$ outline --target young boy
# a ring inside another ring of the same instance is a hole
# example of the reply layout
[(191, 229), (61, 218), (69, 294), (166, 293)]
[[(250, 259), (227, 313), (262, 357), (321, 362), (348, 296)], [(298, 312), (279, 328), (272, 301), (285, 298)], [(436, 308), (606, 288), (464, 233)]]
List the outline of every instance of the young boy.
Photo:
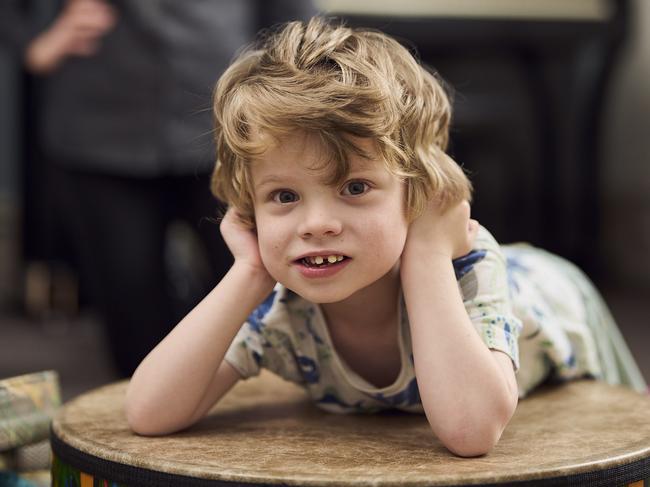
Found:
[[(171, 433), (195, 423), (240, 379), (256, 375), (262, 366), (305, 387), (318, 406), (331, 412), (369, 412), (390, 408), (425, 413), (434, 433), (448, 449), (461, 456), (485, 455), (498, 441), (516, 408), (518, 400), (553, 372), (560, 380), (588, 375), (621, 382), (638, 372), (624, 344), (617, 348), (605, 336), (596, 347), (594, 313), (606, 311), (586, 279), (563, 260), (527, 246), (511, 247), (508, 259), (489, 233), (470, 217), (471, 185), (458, 165), (445, 154), (451, 107), (438, 79), (421, 67), (403, 46), (381, 33), (351, 29), (315, 18), (307, 24), (292, 22), (240, 56), (217, 83), (214, 104), (218, 158), (213, 180), (215, 194), (231, 205), (219, 227), (234, 257), (234, 265), (216, 288), (146, 357), (133, 376), (127, 394), (126, 414), (133, 431), (147, 435)], [(627, 366), (618, 368), (604, 361), (601, 348), (625, 357)], [(611, 378), (622, 369), (630, 374)]]

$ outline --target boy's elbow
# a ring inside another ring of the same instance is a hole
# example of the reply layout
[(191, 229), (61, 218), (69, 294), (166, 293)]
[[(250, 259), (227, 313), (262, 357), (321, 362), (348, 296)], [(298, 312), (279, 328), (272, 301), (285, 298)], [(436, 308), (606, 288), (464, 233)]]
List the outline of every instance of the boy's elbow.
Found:
[(447, 432), (437, 435), (446, 448), (456, 455), (463, 457), (474, 457), (484, 455), (490, 452), (496, 445), (500, 439), (508, 421), (486, 421), (475, 423), (467, 421), (463, 421), (454, 428), (450, 429)]
[(496, 434), (490, 431), (486, 433), (462, 434), (452, 436), (448, 438), (440, 438), (445, 447), (454, 454), (461, 457), (475, 457), (484, 455), (490, 452), (498, 442), (500, 438), (500, 434)]
[(124, 409), (127, 423), (130, 429), (135, 433), (142, 436), (159, 436), (169, 434), (182, 429), (182, 426), (174, 426), (165, 423), (164, 418), (160, 418), (160, 409), (153, 411), (148, 407), (137, 404), (136, 402), (127, 400)]
[(125, 403), (125, 413), (128, 426), (136, 434), (144, 436), (154, 436), (162, 434), (151, 421), (151, 415), (144, 412), (142, 408), (138, 408), (132, 403)]

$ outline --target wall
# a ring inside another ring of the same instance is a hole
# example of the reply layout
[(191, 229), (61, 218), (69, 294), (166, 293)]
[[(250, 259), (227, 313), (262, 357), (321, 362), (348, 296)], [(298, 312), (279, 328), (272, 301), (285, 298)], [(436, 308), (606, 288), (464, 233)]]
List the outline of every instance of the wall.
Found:
[(635, 0), (630, 3), (633, 10), (630, 17), (630, 37), (622, 55), (621, 62), (612, 81), (605, 111), (602, 146), (604, 151), (601, 190), (603, 207), (602, 248), (607, 275), (618, 284), (650, 288), (650, 88), (650, 12), (650, 3), (646, 0)]
[(0, 49), (0, 310), (9, 307), (17, 298), (19, 255), (19, 241), (20, 231), (19, 226), (20, 196), (18, 176), (19, 129), (21, 121), (16, 119), (17, 105), (20, 95), (19, 82), (17, 70), (13, 68), (15, 61), (5, 50)]

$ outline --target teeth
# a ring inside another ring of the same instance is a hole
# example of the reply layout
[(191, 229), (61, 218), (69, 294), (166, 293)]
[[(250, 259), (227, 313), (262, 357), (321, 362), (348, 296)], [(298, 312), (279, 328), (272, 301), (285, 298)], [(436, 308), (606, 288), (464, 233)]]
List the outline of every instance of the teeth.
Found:
[(304, 259), (312, 265), (321, 265), (326, 261), (331, 264), (342, 261), (345, 258), (341, 255), (331, 255), (327, 256), (311, 256)]

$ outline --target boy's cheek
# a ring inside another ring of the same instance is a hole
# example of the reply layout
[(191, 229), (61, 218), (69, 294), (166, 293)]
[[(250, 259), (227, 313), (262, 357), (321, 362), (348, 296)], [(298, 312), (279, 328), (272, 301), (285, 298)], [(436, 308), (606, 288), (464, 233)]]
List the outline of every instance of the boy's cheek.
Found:
[(278, 266), (287, 260), (291, 256), (282, 255), (283, 247), (275, 234), (264, 229), (258, 229), (258, 244), (262, 261), (267, 268), (268, 269)]
[(399, 256), (403, 252), (407, 238), (409, 228), (406, 221), (401, 222), (395, 218), (393, 225), (386, 225), (386, 222), (369, 222), (359, 234), (365, 235), (365, 241), (361, 243), (368, 254), (375, 254), (378, 259), (384, 254), (394, 256)]
[(271, 248), (265, 247), (263, 243), (260, 243), (260, 254), (262, 262), (267, 271), (275, 280), (284, 284), (284, 277), (282, 272), (283, 270), (284, 260), (276, 255), (270, 252)]

